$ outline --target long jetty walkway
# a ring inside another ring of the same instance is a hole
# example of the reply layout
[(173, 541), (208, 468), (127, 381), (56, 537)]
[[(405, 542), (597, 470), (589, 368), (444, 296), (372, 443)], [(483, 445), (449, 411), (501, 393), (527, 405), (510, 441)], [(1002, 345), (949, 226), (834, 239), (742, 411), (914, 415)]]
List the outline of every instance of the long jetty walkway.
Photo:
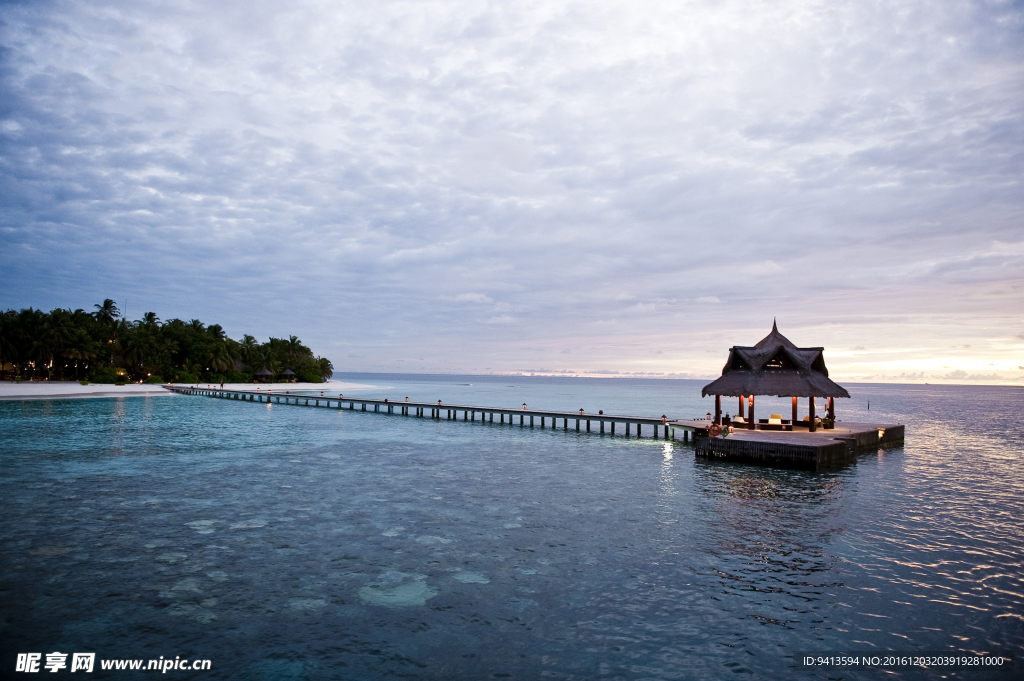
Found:
[(255, 390), (242, 390), (207, 387), (167, 385), (163, 387), (176, 393), (223, 399), (342, 410), (379, 413), (440, 420), (459, 420), (473, 422), (492, 423), (556, 429), (561, 421), (563, 431), (570, 431), (570, 421), (574, 431), (616, 435), (616, 425), (621, 426), (621, 435), (641, 437), (646, 433), (652, 438), (673, 439), (672, 424), (663, 418), (645, 417), (523, 409), (504, 409), (480, 406), (417, 402), (394, 402), (384, 399), (353, 398), (284, 393)]

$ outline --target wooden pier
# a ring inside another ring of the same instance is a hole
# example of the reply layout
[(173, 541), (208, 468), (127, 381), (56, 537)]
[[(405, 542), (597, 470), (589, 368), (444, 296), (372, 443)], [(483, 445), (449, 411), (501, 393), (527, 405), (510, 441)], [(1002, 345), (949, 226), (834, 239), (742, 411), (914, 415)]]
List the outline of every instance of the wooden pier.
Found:
[(505, 409), (480, 406), (417, 402), (394, 402), (384, 399), (333, 397), (251, 390), (240, 390), (169, 385), (163, 387), (176, 393), (223, 399), (387, 414), (439, 420), (460, 420), (469, 422), (492, 423), (556, 429), (561, 425), (561, 430), (614, 435), (618, 433), (626, 437), (641, 437), (645, 434), (654, 439), (672, 439), (672, 429), (668, 421), (661, 418), (569, 412), (523, 409)]
[(164, 388), (179, 394), (240, 401), (364, 412), (419, 418), (556, 429), (567, 431), (664, 439), (693, 444), (696, 456), (708, 459), (820, 470), (852, 461), (861, 453), (904, 444), (904, 425), (850, 424), (838, 422), (833, 429), (810, 431), (807, 427), (795, 426), (793, 431), (738, 430), (724, 438), (711, 436), (712, 420), (669, 420), (661, 418), (525, 409), (505, 409), (481, 406), (418, 402), (394, 402), (384, 399), (333, 397), (254, 390), (245, 390), (168, 385)]

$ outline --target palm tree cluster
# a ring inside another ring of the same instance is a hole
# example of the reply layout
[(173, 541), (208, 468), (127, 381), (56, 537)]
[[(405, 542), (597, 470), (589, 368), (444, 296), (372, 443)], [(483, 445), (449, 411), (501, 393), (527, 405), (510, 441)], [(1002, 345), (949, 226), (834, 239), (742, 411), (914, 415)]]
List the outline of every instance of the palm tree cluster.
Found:
[(162, 323), (153, 311), (133, 322), (123, 318), (113, 300), (107, 299), (93, 311), (56, 309), (48, 313), (30, 308), (0, 312), (0, 374), (5, 378), (87, 379), (99, 382), (143, 381), (160, 382), (164, 379), (183, 382), (249, 382), (264, 368), (276, 376), (290, 369), (300, 381), (319, 382), (334, 375), (330, 360), (318, 357), (295, 336), (284, 339), (271, 338), (262, 344), (248, 334), (240, 342), (229, 338), (219, 324), (207, 326), (195, 319), (186, 322), (176, 318)]

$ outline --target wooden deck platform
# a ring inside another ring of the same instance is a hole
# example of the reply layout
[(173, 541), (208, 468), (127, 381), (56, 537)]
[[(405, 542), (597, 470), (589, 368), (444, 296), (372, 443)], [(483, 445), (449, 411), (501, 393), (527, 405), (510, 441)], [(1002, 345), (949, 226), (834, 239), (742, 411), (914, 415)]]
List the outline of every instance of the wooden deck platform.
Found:
[(709, 421), (674, 422), (673, 438), (683, 440), (695, 438), (695, 456), (713, 459), (819, 470), (844, 464), (856, 459), (859, 454), (882, 448), (900, 446), (904, 444), (905, 428), (903, 424), (879, 424), (857, 423), (839, 421), (833, 429), (811, 432), (805, 427), (796, 426), (795, 431), (738, 430), (726, 437), (710, 437), (708, 433)]

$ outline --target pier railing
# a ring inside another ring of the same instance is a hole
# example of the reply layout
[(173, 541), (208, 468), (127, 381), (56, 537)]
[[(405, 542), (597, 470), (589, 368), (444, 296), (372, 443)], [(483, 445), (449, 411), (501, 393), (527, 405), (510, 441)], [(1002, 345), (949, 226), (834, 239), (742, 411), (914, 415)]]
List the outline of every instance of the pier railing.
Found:
[(481, 406), (418, 402), (393, 402), (386, 399), (353, 398), (284, 393), (256, 390), (245, 390), (208, 387), (167, 385), (163, 387), (176, 393), (223, 399), (376, 413), (442, 420), (458, 420), (485, 423), (492, 423), (556, 429), (560, 424), (563, 431), (587, 432), (616, 435), (616, 425), (621, 427), (621, 435), (641, 437), (645, 430), (654, 438), (672, 439), (671, 424), (662, 418), (524, 409), (506, 409)]

